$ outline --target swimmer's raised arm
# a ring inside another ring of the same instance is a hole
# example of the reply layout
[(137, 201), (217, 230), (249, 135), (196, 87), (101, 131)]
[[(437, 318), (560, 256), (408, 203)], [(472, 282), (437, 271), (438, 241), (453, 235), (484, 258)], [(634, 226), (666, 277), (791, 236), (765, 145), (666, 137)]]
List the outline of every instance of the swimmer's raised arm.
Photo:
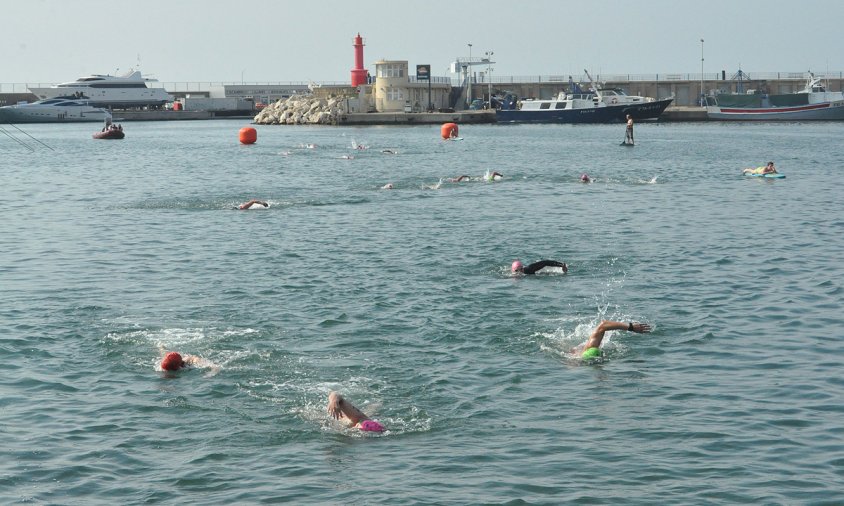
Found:
[(350, 426), (354, 427), (361, 422), (370, 419), (356, 407), (342, 397), (340, 393), (332, 391), (329, 395), (327, 409), (330, 415), (336, 420), (343, 418), (347, 419)]
[(605, 333), (612, 330), (624, 330), (639, 333), (647, 333), (651, 331), (650, 325), (646, 323), (633, 322), (605, 321), (600, 323), (593, 331), (583, 350), (591, 348), (599, 348)]
[(540, 270), (546, 267), (561, 267), (566, 274), (568, 269), (565, 263), (553, 260), (541, 260), (524, 267), (524, 274), (534, 274)]

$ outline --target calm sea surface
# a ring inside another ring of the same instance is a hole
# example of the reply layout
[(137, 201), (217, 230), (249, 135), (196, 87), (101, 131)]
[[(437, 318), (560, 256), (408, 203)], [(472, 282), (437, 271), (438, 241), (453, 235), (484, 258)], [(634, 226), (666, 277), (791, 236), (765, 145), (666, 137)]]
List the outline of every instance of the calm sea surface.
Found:
[[(267, 503), (436, 504), (844, 504), (844, 291), (844, 212), (841, 201), (844, 124), (637, 124), (635, 148), (620, 147), (624, 126), (461, 126), (462, 142), (442, 142), (438, 127), (258, 127), (258, 144), (244, 147), (236, 142), (242, 121), (125, 123), (125, 141), (94, 141), (90, 136), (100, 125), (30, 125), (24, 129), (52, 150), (4, 126), (34, 149), (0, 138), (0, 504), (263, 504)], [(651, 335), (614, 332), (605, 341), (605, 361), (584, 365), (572, 352), (603, 318), (651, 323)], [(325, 413), (326, 395), (337, 389), (390, 430), (377, 436), (341, 427)], [(160, 347), (197, 355), (218, 365), (166, 375), (156, 370)], [(570, 272), (511, 278), (508, 265), (517, 257), (526, 263), (544, 258), (568, 261)], [(742, 178), (740, 170), (772, 160), (787, 179)], [(267, 210), (242, 212), (231, 208), (253, 197), (271, 202)], [(491, 184), (480, 177), (493, 169), (506, 176)], [(455, 184), (438, 180), (465, 174), (474, 180)], [(595, 183), (577, 181), (587, 171)]]

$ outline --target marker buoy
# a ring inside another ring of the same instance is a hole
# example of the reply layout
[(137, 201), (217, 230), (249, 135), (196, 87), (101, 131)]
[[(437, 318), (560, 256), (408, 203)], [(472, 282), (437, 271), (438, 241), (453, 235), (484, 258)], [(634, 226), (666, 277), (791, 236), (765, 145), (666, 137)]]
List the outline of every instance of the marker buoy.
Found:
[(257, 138), (257, 132), (254, 128), (250, 127), (242, 127), (239, 132), (239, 141), (243, 144), (252, 144), (256, 142)]
[(449, 139), (453, 137), (458, 137), (458, 125), (455, 123), (444, 123), (441, 128), (441, 135), (443, 139)]

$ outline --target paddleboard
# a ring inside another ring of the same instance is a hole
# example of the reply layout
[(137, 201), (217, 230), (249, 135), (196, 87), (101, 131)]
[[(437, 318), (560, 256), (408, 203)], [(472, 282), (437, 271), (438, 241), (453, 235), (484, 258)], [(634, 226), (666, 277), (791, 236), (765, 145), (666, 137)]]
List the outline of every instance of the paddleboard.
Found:
[(777, 179), (781, 179), (787, 177), (783, 174), (779, 173), (775, 173), (771, 174), (745, 174), (745, 176), (756, 177), (760, 177)]

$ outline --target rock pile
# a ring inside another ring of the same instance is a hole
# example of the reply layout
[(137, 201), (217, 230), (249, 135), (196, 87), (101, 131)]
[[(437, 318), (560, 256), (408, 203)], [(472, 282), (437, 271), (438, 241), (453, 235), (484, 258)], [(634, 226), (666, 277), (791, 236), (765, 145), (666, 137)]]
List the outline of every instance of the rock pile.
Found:
[(261, 124), (327, 124), (336, 125), (344, 112), (343, 105), (345, 99), (337, 97), (327, 98), (319, 98), (311, 96), (294, 95), (288, 98), (280, 100), (266, 107), (254, 117), (254, 123)]

